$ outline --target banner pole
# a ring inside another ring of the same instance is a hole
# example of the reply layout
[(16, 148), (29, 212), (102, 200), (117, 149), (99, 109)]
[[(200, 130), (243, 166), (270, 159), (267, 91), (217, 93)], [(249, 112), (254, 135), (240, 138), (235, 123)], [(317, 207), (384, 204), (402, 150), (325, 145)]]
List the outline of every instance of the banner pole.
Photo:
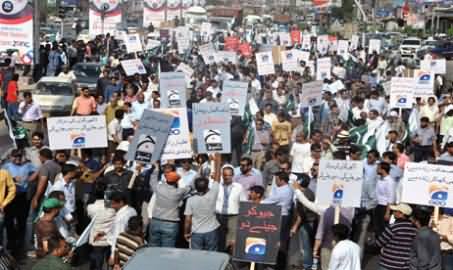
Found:
[(433, 218), (432, 223), (434, 227), (437, 227), (439, 219), (439, 214), (440, 210), (439, 206), (435, 206), (434, 209)]
[(339, 224), (340, 222), (340, 205), (336, 205), (335, 208), (334, 223), (335, 224)]
[(310, 138), (311, 128), (311, 118), (312, 112), (312, 108), (311, 104), (308, 108), (308, 121), (307, 119), (308, 123), (307, 122), (308, 136), (307, 134), (306, 138)]

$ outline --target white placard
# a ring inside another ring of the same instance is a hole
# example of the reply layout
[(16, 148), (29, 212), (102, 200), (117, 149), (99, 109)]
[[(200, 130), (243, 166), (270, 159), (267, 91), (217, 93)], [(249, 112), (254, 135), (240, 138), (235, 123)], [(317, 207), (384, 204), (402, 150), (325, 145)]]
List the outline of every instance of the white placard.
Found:
[(311, 35), (307, 34), (309, 35), (304, 34), (302, 37), (302, 50), (306, 51), (310, 51), (311, 49)]
[(346, 89), (344, 84), (341, 80), (337, 80), (327, 86), (328, 90), (333, 94), (334, 94), (341, 90)]
[(59, 117), (51, 117), (47, 119), (49, 142), (49, 146), (51, 150), (72, 149), (97, 148), (103, 148), (107, 147), (107, 137), (106, 120), (104, 115), (99, 116), (81, 116)]
[(146, 74), (146, 69), (140, 59), (131, 59), (129, 60), (124, 60), (120, 61), (121, 64), (127, 76), (132, 76), (138, 73), (139, 74)]
[(199, 51), (205, 63), (205, 64), (209, 65), (215, 63), (216, 61), (216, 52), (212, 44), (210, 43), (207, 44), (199, 46)]
[(298, 56), (298, 60), (300, 61), (304, 61), (307, 64), (310, 60), (310, 52), (306, 51), (302, 51), (296, 50)]
[(342, 55), (343, 56), (347, 54), (348, 54), (349, 47), (349, 43), (348, 40), (339, 40), (338, 42), (337, 53), (338, 55)]
[(325, 79), (331, 79), (331, 67), (332, 69), (331, 61), (330, 57), (327, 57), (323, 58), (318, 58), (317, 61), (317, 65), (316, 80), (322, 81)]
[(372, 39), (368, 41), (370, 42), (369, 43), (368, 54), (372, 54), (375, 51), (379, 54), (381, 50), (381, 40), (376, 39)]
[(203, 22), (201, 25), (200, 30), (200, 34), (203, 38), (204, 40), (208, 40), (212, 33), (212, 27), (211, 23), (207, 22)]
[(303, 85), (302, 92), (300, 96), (302, 107), (316, 106), (322, 104), (322, 90), (323, 82), (321, 81), (314, 81), (312, 82), (304, 83)]
[(288, 47), (292, 45), (290, 33), (286, 32), (279, 32), (280, 45), (283, 46), (284, 46)]
[(286, 51), (281, 51), (281, 55), (282, 65), (283, 70), (288, 72), (293, 71), (299, 71), (300, 69), (299, 63), (296, 50), (288, 50)]
[(435, 74), (446, 74), (446, 59), (432, 59), (431, 61), (429, 60), (422, 60), (420, 63), (420, 69), (422, 70), (431, 72)]
[(412, 108), (413, 102), (413, 97), (415, 86), (415, 82), (414, 78), (400, 77), (392, 77), (391, 81), (390, 98), (390, 108)]
[(435, 77), (434, 73), (429, 72), (421, 70), (414, 70), (415, 87), (414, 96), (415, 97), (426, 97), (433, 96), (434, 94), (434, 77)]
[(231, 63), (236, 64), (237, 62), (238, 61), (236, 52), (232, 51), (217, 51), (214, 56), (215, 62), (218, 63)]
[(258, 73), (260, 76), (265, 75), (274, 74), (275, 70), (273, 60), (272, 52), (262, 52), (256, 54), (256, 58)]
[(156, 109), (156, 111), (172, 116), (173, 120), (167, 140), (162, 153), (161, 160), (175, 160), (180, 159), (191, 158), (193, 153), (191, 143), (189, 139), (190, 138), (189, 131), (187, 115), (186, 107), (181, 108), (163, 109)]
[(352, 35), (351, 39), (350, 50), (352, 51), (357, 49), (359, 44), (359, 36), (357, 35)]
[(132, 53), (139, 52), (143, 51), (142, 43), (141, 42), (140, 35), (138, 34), (127, 34), (129, 35), (125, 35), (124, 42), (125, 40), (125, 45), (128, 53)]
[(323, 55), (327, 54), (329, 46), (329, 40), (328, 35), (321, 35), (317, 37), (317, 51), (322, 55)]
[(423, 163), (419, 163), (407, 162), (405, 168), (404, 175), (401, 181), (402, 188), (401, 201), (406, 203), (422, 205), (427, 205), (452, 208), (453, 206), (453, 166), (427, 164)]
[(175, 39), (178, 45), (178, 52), (179, 54), (183, 54), (185, 51), (186, 50), (190, 48), (190, 30), (188, 27), (184, 26), (180, 26), (180, 27), (175, 28)]
[(159, 47), (161, 46), (161, 42), (159, 40), (155, 40), (149, 39), (147, 40), (146, 49), (148, 50), (155, 49), (153, 48)]
[(186, 81), (190, 81), (194, 72), (194, 70), (188, 65), (182, 62), (181, 62), (176, 69), (176, 71), (180, 71), (184, 73)]
[(363, 161), (335, 160), (328, 160), (320, 159), (319, 173), (316, 191), (316, 203), (323, 205), (339, 205), (343, 207), (360, 207), (362, 190), (363, 176)]

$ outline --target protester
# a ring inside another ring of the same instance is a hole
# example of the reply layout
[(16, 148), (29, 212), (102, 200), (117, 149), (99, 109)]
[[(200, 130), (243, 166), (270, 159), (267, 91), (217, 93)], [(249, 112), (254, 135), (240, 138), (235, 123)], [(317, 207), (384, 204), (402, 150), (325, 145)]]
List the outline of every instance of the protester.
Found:
[(141, 217), (137, 216), (134, 216), (129, 219), (126, 230), (118, 235), (116, 243), (116, 247), (115, 262), (113, 269), (121, 269), (134, 254), (135, 252), (145, 244), (143, 232), (143, 221)]
[[(102, 269), (109, 258), (111, 267), (119, 269), (144, 242), (139, 217), (143, 216), (149, 246), (186, 248), (190, 237), (191, 247), (235, 254), (244, 250), (237, 224), (242, 203), (247, 200), (264, 208), (270, 203), (277, 205), (281, 219), (278, 242), (272, 248), (279, 251), (277, 266), (264, 266), (280, 270), (286, 264), (307, 268), (356, 269), (360, 258), (364, 269), (379, 268), (374, 263), (375, 251), (380, 251), (379, 267), (386, 269), (418, 269), (428, 258), (438, 267), (440, 246), (444, 270), (451, 266), (451, 212), (446, 208), (438, 221), (436, 213), (429, 224), (415, 210), (413, 219), (404, 203), (450, 207), (448, 190), (441, 181), (450, 178), (449, 165), (453, 164), (453, 114), (450, 75), (441, 53), (435, 56), (428, 50), (418, 50), (410, 59), (400, 54), (406, 50), (390, 50), (400, 44), (397, 38), (387, 43), (388, 35), (353, 32), (349, 41), (341, 33), (321, 35), (311, 25), (279, 27), (256, 9), (261, 20), (238, 16), (227, 32), (208, 31), (213, 11), (209, 12), (198, 36), (199, 21), (189, 20), (187, 12), (175, 20), (181, 29), (167, 24), (164, 30), (150, 27), (139, 33), (144, 50), (131, 53), (129, 44), (107, 27), (104, 35), (93, 36), (96, 27), (90, 29), (90, 38), (74, 41), (67, 34), (53, 42), (44, 36), (41, 41), (38, 64), (32, 78), (27, 76), (31, 48), (22, 49), (20, 44), (0, 55), (1, 111), (6, 111), (0, 145), (4, 159), (0, 164), (8, 183), (0, 192), (3, 198), (7, 243), (17, 260), (30, 240), (22, 236), (38, 237), (38, 254), (45, 255), (43, 238), (59, 234), (72, 245), (93, 220), (88, 246), (76, 247), (76, 256), (90, 261), (90, 269)], [(72, 82), (81, 91), (74, 96), (72, 109), (59, 115), (58, 128), (48, 129), (47, 125), (55, 115), (41, 112), (48, 109), (27, 91), (21, 91), (26, 80), (36, 83), (43, 74)], [(171, 123), (150, 117), (143, 118), (145, 110), (172, 115)], [(128, 19), (134, 19), (133, 1), (122, 1), (115, 11), (129, 11)], [(41, 259), (43, 263), (60, 261), (62, 245), (59, 252)], [(334, 26), (334, 9), (319, 26)], [(34, 231), (25, 226), (27, 216), (38, 221)], [(179, 92), (180, 103), (169, 102), (169, 92)], [(117, 238), (133, 244), (132, 251), (123, 252), (124, 245)], [(200, 120), (196, 104), (209, 109)], [(278, 11), (294, 20), (290, 9), (284, 7)], [(88, 121), (105, 117), (105, 124), (93, 125)], [(144, 122), (153, 132), (139, 133)], [(227, 89), (230, 80), (244, 86)], [(239, 12), (250, 13), (246, 6), (239, 3)], [(167, 76), (183, 70), (184, 76)], [(358, 184), (351, 197), (349, 187)], [(440, 243), (436, 243), (434, 231), (439, 234)], [(361, 24), (366, 16), (359, 16), (357, 24)], [(216, 135), (205, 141), (205, 133)], [(54, 23), (53, 16), (47, 16), (48, 23)], [(79, 127), (81, 116), (87, 125)], [(403, 11), (414, 8), (405, 3)], [(77, 31), (85, 27), (79, 20)], [(80, 16), (88, 16), (82, 7)], [(412, 178), (415, 167), (420, 171)], [(233, 39), (239, 46), (230, 46)]]
[(219, 191), (219, 183), (220, 177), (218, 176), (214, 178), (214, 181), (209, 188), (209, 180), (206, 178), (196, 178), (194, 183), (196, 194), (188, 199), (185, 210), (184, 236), (187, 241), (190, 241), (190, 245), (192, 249), (196, 249), (216, 251), (218, 246), (218, 228), (220, 225), (216, 218), (215, 211), (215, 207)]
[(93, 226), (90, 232), (89, 243), (93, 248), (90, 257), (90, 270), (104, 269), (102, 268), (107, 261), (107, 259), (110, 255), (110, 245), (107, 239), (107, 235), (102, 233), (110, 230), (112, 226), (115, 216), (115, 210), (111, 208), (105, 207), (104, 195), (105, 185), (99, 182), (97, 182), (95, 190), (95, 201), (93, 204), (89, 204), (87, 207), (88, 216), (94, 220)]
[(332, 228), (336, 244), (332, 251), (331, 257), (328, 270), (361, 270), (360, 255), (360, 247), (355, 243), (349, 240), (349, 234), (350, 230), (346, 225), (342, 224), (335, 224)]
[(62, 270), (68, 270), (72, 269), (70, 264), (69, 264), (64, 261), (64, 257), (69, 254), (69, 249), (67, 243), (60, 236), (56, 235), (52, 235), (46, 240), (46, 244), (49, 255), (38, 261), (32, 268), (32, 270), (45, 270), (49, 269)]
[(405, 269), (410, 269), (410, 257), (412, 245), (418, 229), (415, 226), (409, 219), (412, 213), (412, 208), (408, 205), (403, 203), (397, 204), (399, 205), (390, 206), (390, 210), (392, 210), (395, 217), (395, 223), (386, 226), (383, 232), (377, 239), (376, 244), (381, 249), (379, 263), (380, 269), (390, 270)]
[(158, 180), (158, 167), (154, 167), (150, 182), (154, 193), (155, 201), (154, 207), (148, 210), (151, 217), (148, 234), (149, 238), (149, 243), (151, 246), (166, 247), (175, 247), (176, 239), (179, 232), (179, 224), (180, 220), (179, 213), (179, 207), (182, 200), (190, 191), (192, 187), (188, 186), (183, 188), (178, 188), (178, 181), (180, 181), (180, 176), (175, 172), (175, 168), (170, 166), (165, 166), (163, 173), (164, 178), (161, 184)]
[(409, 269), (442, 269), (442, 260), (440, 246), (440, 236), (429, 227), (432, 211), (428, 207), (427, 209), (418, 206), (415, 210), (413, 215), (418, 231), (413, 242), (410, 256)]

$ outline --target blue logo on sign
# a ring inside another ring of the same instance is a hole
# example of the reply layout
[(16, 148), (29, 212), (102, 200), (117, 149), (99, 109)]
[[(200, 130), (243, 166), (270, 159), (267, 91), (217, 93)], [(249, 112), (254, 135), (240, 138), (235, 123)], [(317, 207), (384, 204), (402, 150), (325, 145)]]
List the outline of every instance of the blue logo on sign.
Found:
[(419, 78), (419, 83), (422, 84), (429, 84), (431, 80), (431, 75), (429, 74), (422, 74)]
[(266, 240), (262, 238), (248, 237), (245, 242), (245, 253), (248, 255), (257, 256), (264, 256), (266, 253)]
[(172, 124), (170, 130), (170, 135), (179, 135), (180, 133), (180, 126), (181, 128), (180, 118), (177, 116), (176, 115), (173, 119)]
[(429, 185), (430, 198), (430, 202), (432, 205), (441, 206), (445, 206), (447, 202), (448, 196), (448, 186), (441, 183), (434, 182)]

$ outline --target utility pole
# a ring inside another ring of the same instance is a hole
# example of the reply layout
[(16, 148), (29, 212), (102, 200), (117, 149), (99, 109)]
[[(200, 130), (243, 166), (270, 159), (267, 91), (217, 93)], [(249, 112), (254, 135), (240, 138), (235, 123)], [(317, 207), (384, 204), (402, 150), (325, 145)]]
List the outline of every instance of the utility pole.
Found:
[(32, 72), (34, 81), (38, 81), (41, 77), (42, 75), (41, 73), (42, 69), (40, 65), (40, 11), (39, 2), (38, 0), (34, 0), (32, 1), (33, 9), (33, 74)]

